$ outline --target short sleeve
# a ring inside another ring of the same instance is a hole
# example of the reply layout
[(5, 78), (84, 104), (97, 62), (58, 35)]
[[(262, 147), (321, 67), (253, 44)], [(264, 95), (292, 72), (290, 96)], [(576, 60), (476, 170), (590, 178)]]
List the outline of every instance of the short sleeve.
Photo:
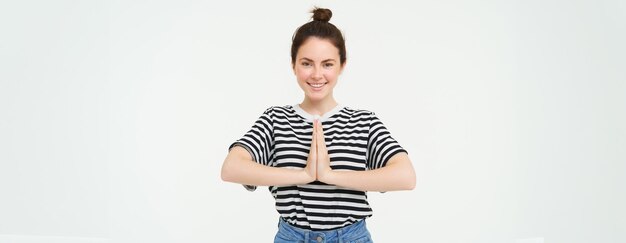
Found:
[[(245, 133), (242, 137), (234, 142), (229, 146), (229, 150), (236, 146), (240, 146), (248, 151), (255, 162), (268, 166), (272, 164), (274, 148), (274, 140), (272, 116), (272, 108), (270, 107), (255, 121), (250, 130)], [(247, 190), (252, 191), (256, 190), (256, 186), (244, 185)]]
[(393, 138), (388, 130), (378, 117), (372, 111), (371, 115), (366, 157), (367, 165), (368, 169), (377, 169), (385, 166), (390, 158), (394, 155), (401, 152), (409, 153), (405, 149), (401, 147), (399, 143)]

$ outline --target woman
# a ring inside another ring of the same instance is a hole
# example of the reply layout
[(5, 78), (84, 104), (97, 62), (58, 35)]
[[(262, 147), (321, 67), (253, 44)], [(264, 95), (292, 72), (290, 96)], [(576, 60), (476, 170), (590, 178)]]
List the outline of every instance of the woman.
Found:
[(257, 186), (267, 186), (276, 201), (276, 208), (280, 215), (279, 228), (274, 242), (353, 242), (372, 242), (364, 220), (373, 214), (367, 200), (366, 191), (412, 190), (415, 185), (415, 173), (406, 151), (391, 137), (389, 132), (373, 112), (345, 107), (338, 104), (333, 95), (333, 90), (346, 62), (345, 42), (341, 32), (329, 21), (332, 15), (331, 10), (316, 8), (313, 12), (313, 20), (299, 27), (294, 35), (291, 49), (292, 67), (299, 85), (304, 92), (304, 98), (301, 104), (269, 107), (244, 136), (232, 144), (222, 167), (222, 180), (243, 184), (249, 190), (255, 190)]

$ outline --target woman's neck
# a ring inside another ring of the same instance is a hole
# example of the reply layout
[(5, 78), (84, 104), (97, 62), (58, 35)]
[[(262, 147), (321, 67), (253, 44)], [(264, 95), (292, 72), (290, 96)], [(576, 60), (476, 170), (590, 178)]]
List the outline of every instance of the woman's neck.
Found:
[(321, 116), (326, 113), (330, 111), (338, 105), (338, 103), (333, 99), (335, 98), (329, 98), (324, 100), (316, 101), (312, 101), (305, 97), (303, 101), (300, 105), (301, 108), (308, 113), (314, 115), (319, 115)]

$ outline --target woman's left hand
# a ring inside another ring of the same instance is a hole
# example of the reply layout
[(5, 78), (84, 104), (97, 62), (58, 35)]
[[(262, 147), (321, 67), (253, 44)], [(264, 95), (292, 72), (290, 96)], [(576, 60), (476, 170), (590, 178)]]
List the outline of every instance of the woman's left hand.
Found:
[(327, 147), (326, 146), (325, 139), (321, 122), (318, 120), (316, 120), (314, 126), (315, 133), (317, 141), (317, 180), (325, 183), (325, 177), (332, 173), (332, 169), (330, 166), (330, 159), (328, 153)]

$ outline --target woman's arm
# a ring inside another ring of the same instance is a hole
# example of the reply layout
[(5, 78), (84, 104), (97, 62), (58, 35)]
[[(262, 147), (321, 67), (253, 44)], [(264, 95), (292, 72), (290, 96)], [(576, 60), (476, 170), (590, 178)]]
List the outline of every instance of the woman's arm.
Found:
[(410, 190), (414, 189), (416, 182), (415, 172), (407, 154), (403, 152), (393, 155), (385, 166), (374, 170), (358, 171), (347, 171), (327, 170), (319, 180), (325, 183), (363, 191), (384, 191)]
[(293, 169), (272, 167), (260, 164), (255, 162), (249, 152), (241, 146), (234, 146), (228, 154), (222, 166), (221, 175), (222, 180), (246, 185), (265, 186), (279, 186), (299, 184), (306, 184), (315, 180), (315, 170), (314, 165), (307, 164), (306, 169)]
[(401, 152), (394, 155), (388, 160), (386, 165), (378, 169), (361, 171), (339, 171), (333, 170), (330, 166), (330, 160), (325, 142), (317, 142), (320, 141), (325, 141), (322, 127), (317, 120), (314, 124), (313, 140), (314, 144), (311, 150), (315, 150), (317, 159), (317, 176), (318, 180), (325, 183), (363, 191), (385, 191), (408, 190), (414, 189), (416, 183), (415, 172), (406, 152)]

